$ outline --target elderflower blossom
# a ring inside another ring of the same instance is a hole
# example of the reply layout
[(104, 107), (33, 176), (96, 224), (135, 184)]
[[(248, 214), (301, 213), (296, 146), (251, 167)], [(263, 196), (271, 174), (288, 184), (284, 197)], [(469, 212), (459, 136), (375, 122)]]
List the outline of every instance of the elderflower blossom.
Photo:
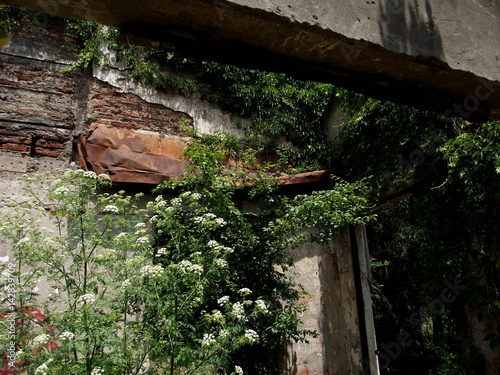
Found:
[(242, 288), (237, 292), (240, 294), (244, 295), (248, 295), (252, 293), (252, 291), (248, 288)]
[(255, 303), (256, 307), (263, 313), (265, 314), (268, 313), (268, 309), (266, 304), (265, 301), (259, 299), (255, 301)]
[(75, 335), (74, 333), (67, 331), (63, 331), (59, 336), (59, 338), (63, 341), (70, 341), (74, 339)]
[(164, 270), (162, 266), (161, 265), (157, 265), (151, 266), (153, 265), (146, 265), (148, 266), (143, 266), (140, 271), (142, 277), (152, 277), (152, 278), (161, 276)]
[(245, 319), (244, 310), (244, 305), (240, 302), (236, 302), (232, 307), (232, 312), (235, 317), (240, 320)]
[(95, 295), (90, 293), (89, 294), (85, 294), (80, 296), (77, 301), (77, 303), (82, 305), (87, 304), (91, 304), (95, 302)]
[(145, 245), (149, 244), (149, 238), (146, 236), (142, 236), (144, 237), (139, 237), (136, 242), (137, 242), (138, 245)]
[(232, 248), (224, 246), (220, 244), (216, 241), (214, 240), (210, 240), (207, 244), (207, 246), (215, 251), (227, 252), (228, 253), (233, 253), (234, 251)]
[(121, 288), (126, 288), (132, 285), (131, 281), (128, 279), (127, 279), (123, 281), (121, 285), (123, 287)]
[(53, 360), (54, 359), (50, 358), (48, 360), (39, 366), (35, 369), (35, 375), (47, 375), (48, 369), (48, 364), (52, 362)]
[(32, 343), (32, 347), (37, 347), (45, 344), (50, 340), (50, 336), (47, 334), (41, 334), (33, 338)]
[(97, 174), (95, 172), (91, 171), (84, 171), (83, 175), (84, 177), (93, 179), (97, 179)]
[(98, 367), (97, 367), (92, 370), (90, 375), (100, 375), (104, 374), (104, 370), (102, 368)]
[(223, 320), (223, 315), (221, 311), (217, 310), (213, 310), (212, 312), (211, 319), (216, 322), (218, 322)]
[(202, 345), (203, 347), (207, 346), (211, 346), (216, 343), (215, 337), (214, 334), (204, 334), (202, 341)]
[(219, 337), (223, 339), (228, 338), (230, 334), (228, 330), (226, 329), (221, 329), (221, 331), (219, 333)]
[(193, 219), (193, 220), (196, 224), (205, 225), (211, 227), (221, 227), (225, 225), (226, 221), (223, 219), (216, 216), (215, 214), (211, 213), (207, 213), (202, 216), (198, 216)]
[(224, 296), (220, 298), (217, 301), (217, 302), (220, 306), (224, 306), (225, 305), (229, 302), (230, 298), (229, 296)]
[(65, 195), (69, 193), (70, 191), (68, 187), (64, 186), (59, 186), (54, 192), (55, 195)]
[(155, 257), (161, 257), (161, 256), (166, 254), (167, 250), (166, 248), (161, 248), (159, 249), (158, 249), (155, 255)]
[(191, 272), (195, 274), (200, 275), (203, 273), (203, 268), (201, 265), (195, 264), (194, 264), (188, 260), (184, 260), (179, 263), (179, 265), (180, 267), (183, 272)]
[[(167, 206), (167, 202), (163, 200), (159, 201), (158, 201), (156, 205), (157, 208), (162, 208), (166, 206)], [(173, 207), (167, 207), (167, 210), (170, 211), (170, 209)]]
[(110, 176), (104, 173), (102, 173), (97, 176), (99, 180), (100, 179), (110, 181), (111, 181), (111, 178), (109, 177)]
[(255, 342), (257, 341), (259, 337), (256, 331), (255, 331), (251, 329), (247, 329), (245, 332), (244, 337), (251, 343)]
[(118, 214), (119, 212), (119, 208), (113, 205), (106, 205), (103, 211), (107, 213), (111, 213)]
[(221, 246), (218, 242), (214, 240), (210, 240), (207, 244), (208, 247), (214, 249), (216, 249)]
[(243, 369), (239, 366), (235, 366), (235, 374), (239, 375), (243, 375), (244, 374)]
[(178, 207), (182, 205), (182, 199), (180, 198), (174, 198), (170, 200), (170, 205), (173, 207)]
[(216, 259), (215, 262), (216, 265), (221, 268), (227, 268), (228, 266), (228, 262), (226, 260), (219, 258), (220, 259)]

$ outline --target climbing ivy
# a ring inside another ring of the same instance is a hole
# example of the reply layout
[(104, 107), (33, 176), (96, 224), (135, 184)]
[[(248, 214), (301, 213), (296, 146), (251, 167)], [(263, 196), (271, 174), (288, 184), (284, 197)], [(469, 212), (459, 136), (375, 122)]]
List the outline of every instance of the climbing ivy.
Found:
[(104, 45), (116, 52), (116, 57), (124, 64), (130, 77), (141, 83), (162, 91), (173, 91), (184, 96), (197, 96), (201, 99), (211, 102), (232, 114), (235, 120), (245, 127), (247, 142), (281, 151), (282, 156), (287, 158), (290, 164), (301, 166), (307, 165), (311, 168), (324, 168), (328, 163), (328, 155), (326, 137), (322, 122), (322, 116), (329, 103), (334, 90), (333, 86), (322, 83), (297, 80), (283, 74), (243, 68), (210, 61), (201, 61), (180, 56), (175, 53), (119, 43), (119, 31), (86, 21), (68, 21), (68, 28), (80, 36), (83, 47), (73, 68), (87, 68), (92, 64), (105, 65), (106, 61), (102, 52)]

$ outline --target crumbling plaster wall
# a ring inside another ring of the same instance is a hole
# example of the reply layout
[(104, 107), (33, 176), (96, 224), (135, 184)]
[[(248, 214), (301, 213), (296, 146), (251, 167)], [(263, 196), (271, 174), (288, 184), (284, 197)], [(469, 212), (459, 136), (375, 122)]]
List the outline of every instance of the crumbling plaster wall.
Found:
[[(121, 67), (96, 68), (92, 72), (76, 70), (70, 73), (61, 71), (70, 67), (75, 60), (66, 47), (76, 47), (76, 40), (70, 35), (61, 31), (60, 25), (49, 24), (42, 28), (33, 26), (15, 30), (10, 44), (0, 50), (0, 208), (10, 208), (10, 199), (23, 200), (28, 198), (16, 178), (24, 174), (37, 175), (46, 171), (55, 176), (55, 170), (68, 168), (75, 159), (75, 137), (97, 126), (144, 130), (185, 139), (184, 129), (178, 124), (182, 120), (201, 132), (212, 133), (218, 130), (230, 131), (241, 137), (242, 132), (231, 120), (229, 115), (196, 98), (187, 98), (172, 94), (162, 93), (140, 86), (127, 79)], [(297, 279), (311, 295), (302, 302), (308, 306), (302, 317), (306, 328), (315, 330), (320, 334), (309, 343), (291, 344), (287, 364), (287, 374), (362, 374), (361, 332), (356, 296), (355, 277), (349, 236), (342, 236), (325, 245), (305, 245), (295, 254)], [(8, 245), (0, 243), (0, 257), (9, 253)], [(42, 224), (50, 229), (50, 223)]]

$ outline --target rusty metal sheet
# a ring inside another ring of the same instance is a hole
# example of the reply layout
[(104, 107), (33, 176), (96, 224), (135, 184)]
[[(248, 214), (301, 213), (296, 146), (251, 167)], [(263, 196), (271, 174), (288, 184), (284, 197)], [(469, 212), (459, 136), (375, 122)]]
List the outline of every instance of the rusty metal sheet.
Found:
[(285, 176), (281, 178), (281, 179), (285, 185), (300, 184), (318, 182), (327, 181), (330, 177), (330, 170), (320, 170), (314, 171), (301, 173), (291, 176)]
[[(171, 178), (181, 176), (190, 164), (183, 160), (183, 153), (186, 143), (180, 138), (165, 135), (155, 132), (112, 127), (99, 125), (89, 132), (88, 136), (81, 135), (78, 142), (79, 160), (81, 166), (85, 169), (93, 171), (98, 174), (105, 173), (109, 175), (112, 181), (154, 184), (158, 184)], [(301, 173), (293, 176), (284, 174), (279, 178), (281, 183), (287, 185), (309, 183), (323, 181), (329, 178), (329, 171), (323, 170)], [(226, 160), (229, 167), (241, 164), (241, 161), (233, 160)], [(261, 165), (265, 161), (269, 161), (271, 157), (268, 156), (255, 165)]]
[(183, 156), (183, 150), (186, 144), (182, 139), (165, 135), (155, 132), (103, 126), (98, 126), (87, 136), (80, 136), (78, 145), (80, 165), (84, 168), (98, 173), (107, 173), (114, 182), (126, 182), (158, 184), (171, 178), (180, 176), (188, 167), (188, 162), (181, 160)]

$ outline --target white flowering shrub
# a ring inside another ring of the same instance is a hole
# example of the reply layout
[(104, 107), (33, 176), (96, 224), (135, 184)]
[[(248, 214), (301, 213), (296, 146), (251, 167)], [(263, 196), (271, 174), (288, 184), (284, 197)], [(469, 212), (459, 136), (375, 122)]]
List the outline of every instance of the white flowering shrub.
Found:
[[(194, 362), (210, 372), (261, 374), (278, 373), (287, 342), (291, 340), (304, 340), (315, 333), (303, 330), (298, 316), (304, 307), (298, 303), (303, 292), (287, 271), (292, 264), (291, 251), (302, 242), (328, 239), (337, 230), (349, 224), (361, 224), (371, 217), (363, 214), (368, 202), (360, 194), (360, 185), (337, 184), (338, 188), (325, 193), (289, 199), (280, 194), (270, 170), (260, 171), (255, 169), (255, 161), (249, 153), (239, 168), (228, 169), (224, 163), (228, 156), (223, 147), (224, 141), (209, 138), (193, 139), (185, 153), (194, 163), (182, 179), (168, 182), (156, 190), (161, 194), (166, 189), (177, 189), (178, 197), (171, 199), (160, 195), (148, 205), (153, 214), (151, 221), (155, 229), (153, 244), (156, 260), (171, 277), (164, 277), (157, 284), (167, 298), (151, 301), (147, 310), (151, 334), (172, 345), (170, 363), (181, 368), (191, 368)], [(257, 201), (255, 210), (251, 212), (243, 210), (234, 195), (250, 181), (249, 195)], [(313, 239), (303, 232), (312, 225), (319, 229)], [(169, 322), (166, 329), (165, 320)]]
[[(145, 369), (150, 348), (149, 339), (142, 334), (139, 303), (141, 295), (138, 291), (143, 279), (140, 267), (151, 267), (150, 273), (156, 275), (159, 271), (152, 262), (150, 242), (144, 226), (147, 211), (138, 209), (137, 202), (140, 196), (127, 196), (123, 191), (109, 196), (101, 190), (110, 185), (109, 177), (79, 170), (69, 170), (51, 182), (49, 178), (27, 178), (22, 181), (25, 188), (32, 196), (31, 200), (21, 203), (12, 202), (12, 208), (0, 212), (0, 238), (10, 249), (10, 255), (1, 264), (3, 290), (2, 308), (8, 313), (14, 314), (16, 323), (10, 336), (0, 335), (1, 347), (15, 346), (15, 355), (8, 359), (11, 370), (24, 370), (31, 374), (136, 374)], [(7, 329), (8, 314), (0, 322)], [(41, 226), (50, 221), (50, 229)]]
[[(252, 162), (244, 162), (240, 171), (227, 171), (222, 161), (225, 157), (217, 144), (193, 143), (185, 153), (194, 163), (183, 179), (160, 186), (154, 193), (167, 189), (177, 189), (175, 198), (165, 198), (159, 195), (142, 210), (137, 206), (142, 194), (131, 196), (122, 191), (112, 195), (103, 191), (112, 184), (108, 176), (77, 170), (64, 172), (58, 179), (49, 183), (46, 198), (41, 198), (44, 180), (39, 178), (25, 179), (24, 186), (34, 199), (21, 203), (12, 202), (11, 209), (0, 212), (0, 240), (11, 249), (10, 256), (0, 258), (3, 292), (1, 323), (8, 333), (10, 315), (14, 315), (15, 328), (10, 335), (0, 335), (0, 346), (13, 348), (16, 370), (45, 375), (226, 374), (259, 374), (278, 373), (286, 343), (290, 340), (302, 340), (315, 333), (302, 330), (298, 314), (304, 308), (298, 303), (303, 292), (287, 272), (292, 263), (290, 251), (300, 243), (312, 240), (302, 231), (313, 225), (319, 228), (317, 240), (329, 238), (335, 229), (350, 224), (360, 224), (371, 218), (363, 213), (367, 202), (359, 193), (359, 186), (340, 184), (332, 191), (289, 199), (275, 191), (275, 180), (265, 178), (271, 172), (246, 174)], [(251, 181), (250, 196), (259, 201), (258, 209), (251, 213), (242, 210), (232, 195), (246, 182)], [(43, 228), (42, 222), (52, 222), (51, 229)]]

